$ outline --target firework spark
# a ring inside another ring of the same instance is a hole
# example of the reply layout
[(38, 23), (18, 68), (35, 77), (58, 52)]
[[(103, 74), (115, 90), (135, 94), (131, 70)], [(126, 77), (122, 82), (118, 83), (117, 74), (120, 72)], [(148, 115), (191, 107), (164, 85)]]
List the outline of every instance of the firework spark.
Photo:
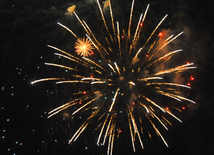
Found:
[[(77, 106), (79, 102), (81, 105), (74, 109), (76, 110), (71, 112), (73, 116), (78, 113), (85, 115), (85, 111), (91, 110), (91, 115), (89, 115), (83, 123), (70, 139), (69, 143), (75, 142), (77, 139), (91, 123), (95, 118), (99, 125), (95, 129), (98, 133), (97, 145), (104, 145), (108, 138), (107, 154), (111, 155), (113, 151), (114, 141), (118, 138), (122, 128), (118, 121), (121, 118), (127, 117), (127, 127), (130, 131), (130, 140), (134, 153), (136, 150), (136, 139), (138, 139), (142, 148), (144, 148), (143, 141), (143, 137), (152, 137), (149, 131), (147, 136), (143, 128), (143, 120), (147, 120), (151, 127), (162, 140), (164, 144), (168, 147), (167, 143), (160, 131), (159, 126), (167, 131), (172, 124), (167, 117), (172, 117), (178, 121), (183, 122), (160, 100), (163, 98), (169, 99), (174, 109), (180, 112), (186, 108), (182, 106), (188, 102), (195, 104), (195, 102), (181, 94), (180, 90), (187, 89), (191, 89), (190, 84), (186, 85), (185, 84), (168, 82), (165, 77), (170, 74), (175, 74), (196, 68), (193, 63), (181, 64), (160, 70), (156, 71), (155, 66), (166, 63), (171, 57), (181, 52), (182, 49), (171, 51), (157, 58), (156, 54), (162, 49), (183, 34), (183, 31), (174, 37), (172, 35), (164, 40), (164, 33), (157, 34), (160, 40), (151, 42), (152, 38), (155, 38), (156, 32), (168, 15), (163, 17), (142, 45), (140, 43), (142, 26), (145, 21), (150, 5), (148, 4), (138, 21), (135, 31), (132, 34), (132, 28), (135, 23), (131, 21), (134, 17), (134, 0), (132, 2), (129, 19), (128, 28), (122, 28), (119, 22), (115, 22), (110, 0), (106, 1), (105, 9), (109, 7), (111, 21), (106, 21), (99, 0), (97, 0), (97, 3), (106, 33), (101, 41), (98, 39), (99, 32), (94, 32), (86, 22), (81, 20), (78, 15), (74, 11), (75, 6), (69, 11), (74, 14), (78, 21), (85, 31), (85, 37), (78, 37), (72, 30), (60, 23), (57, 23), (71, 33), (77, 40), (75, 44), (75, 51), (80, 57), (72, 55), (60, 49), (50, 45), (47, 46), (58, 51), (55, 55), (62, 57), (67, 61), (71, 61), (76, 64), (75, 68), (59, 64), (51, 63), (44, 63), (47, 65), (69, 70), (71, 72), (76, 72), (72, 76), (73, 79), (59, 78), (45, 78), (33, 81), (31, 84), (46, 81), (56, 81), (56, 84), (70, 84), (74, 85), (79, 84), (93, 87), (82, 91), (74, 92), (75, 99), (56, 108), (49, 112), (49, 118), (68, 108)], [(85, 58), (92, 55), (93, 48), (96, 53), (96, 57)], [(192, 75), (190, 80), (194, 80)], [(94, 75), (90, 75), (92, 71)], [(154, 96), (159, 97), (158, 100)]]
[(75, 50), (76, 48), (75, 52), (79, 55), (85, 57), (87, 57), (91, 55), (93, 53), (91, 52), (94, 48), (92, 45), (92, 44), (88, 38), (84, 39), (86, 38), (79, 39), (81, 38), (78, 38), (76, 43), (75, 44)]

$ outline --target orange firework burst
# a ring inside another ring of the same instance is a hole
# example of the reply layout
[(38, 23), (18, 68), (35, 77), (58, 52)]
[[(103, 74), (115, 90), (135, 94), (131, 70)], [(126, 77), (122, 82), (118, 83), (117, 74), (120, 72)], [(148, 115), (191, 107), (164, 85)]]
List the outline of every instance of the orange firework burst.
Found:
[(92, 44), (88, 38), (85, 39), (84, 37), (82, 38), (78, 38), (75, 44), (75, 50), (76, 48), (75, 52), (79, 55), (85, 57), (87, 57), (91, 55), (92, 49), (94, 49), (92, 45)]

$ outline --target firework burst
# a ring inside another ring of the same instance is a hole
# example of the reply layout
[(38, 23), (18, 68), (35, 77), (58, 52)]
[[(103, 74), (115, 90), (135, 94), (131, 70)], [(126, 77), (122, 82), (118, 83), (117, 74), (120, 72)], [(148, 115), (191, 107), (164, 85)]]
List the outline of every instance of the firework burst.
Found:
[(86, 57), (90, 56), (93, 52), (92, 50), (95, 48), (93, 47), (91, 42), (87, 37), (86, 39), (84, 38), (80, 39), (82, 38), (78, 38), (76, 43), (75, 44), (75, 50), (76, 48), (75, 52), (79, 55), (85, 57)]
[[(130, 142), (135, 152), (136, 148), (135, 143), (139, 141), (141, 147), (144, 148), (143, 141), (143, 137), (151, 136), (150, 132), (145, 132), (144, 123), (151, 126), (167, 147), (168, 145), (161, 133), (158, 126), (160, 126), (166, 129), (172, 124), (167, 117), (172, 117), (180, 122), (183, 122), (172, 112), (176, 110), (180, 112), (186, 108), (183, 106), (189, 102), (195, 104), (195, 102), (182, 95), (181, 91), (192, 88), (188, 85), (178, 83), (168, 82), (171, 74), (176, 74), (188, 70), (196, 68), (193, 63), (189, 63), (183, 64), (169, 68), (161, 69), (157, 71), (156, 67), (167, 62), (175, 55), (182, 51), (182, 49), (171, 51), (159, 57), (156, 56), (162, 49), (183, 34), (184, 32), (164, 38), (163, 32), (159, 33), (156, 41), (151, 42), (159, 27), (168, 15), (164, 16), (157, 25), (142, 45), (141, 34), (145, 19), (149, 9), (150, 4), (145, 8), (145, 12), (141, 14), (134, 32), (130, 31), (134, 24), (132, 22), (134, 7), (134, 0), (132, 2), (128, 26), (128, 28), (121, 29), (119, 22), (115, 22), (110, 0), (107, 6), (110, 12), (110, 22), (106, 22), (105, 16), (98, 0), (97, 1), (98, 6), (104, 26), (106, 34), (101, 41), (97, 35), (99, 32), (94, 33), (86, 22), (81, 20), (74, 10), (73, 13), (85, 31), (86, 35), (86, 39), (79, 39), (75, 33), (67, 27), (60, 23), (57, 23), (70, 32), (77, 40), (75, 47), (77, 54), (84, 57), (79, 57), (64, 51), (54, 46), (48, 45), (51, 48), (59, 52), (54, 54), (68, 61), (72, 61), (76, 64), (75, 68), (59, 64), (49, 63), (44, 64), (57, 67), (68, 70), (74, 73), (71, 78), (67, 79), (54, 77), (41, 79), (33, 81), (32, 84), (44, 81), (56, 81), (56, 84), (71, 84), (80, 86), (81, 91), (74, 92), (75, 99), (63, 104), (49, 112), (49, 118), (71, 107), (78, 107), (71, 111), (72, 115), (79, 113), (86, 116), (86, 111), (90, 111), (90, 114), (79, 128), (70, 139), (69, 143), (74, 143), (92, 121), (96, 120), (98, 126), (95, 130), (98, 134), (97, 145), (105, 145), (107, 142), (107, 154), (112, 154), (115, 139), (117, 139), (124, 128), (130, 129)], [(95, 49), (96, 57), (85, 58), (91, 55), (91, 49)], [(171, 104), (167, 104), (160, 100), (167, 99)], [(126, 126), (120, 124), (121, 120), (126, 121)]]

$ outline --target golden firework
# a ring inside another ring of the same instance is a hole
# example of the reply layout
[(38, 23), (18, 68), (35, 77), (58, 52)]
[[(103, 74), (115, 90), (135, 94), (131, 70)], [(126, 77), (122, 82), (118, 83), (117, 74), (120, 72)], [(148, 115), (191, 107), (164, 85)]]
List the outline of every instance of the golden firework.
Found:
[(79, 55), (83, 57), (87, 57), (91, 55), (92, 53), (92, 51), (94, 48), (92, 45), (91, 41), (87, 38), (85, 40), (84, 36), (83, 38), (78, 38), (75, 44), (75, 50), (76, 48), (75, 52)]
[[(123, 28), (121, 22), (114, 22), (114, 15), (112, 9), (110, 0), (105, 1), (104, 9), (102, 9), (99, 0), (96, 0), (101, 16), (106, 34), (103, 32), (101, 41), (98, 36), (99, 32), (94, 33), (88, 24), (75, 13), (75, 4), (66, 10), (75, 16), (85, 31), (85, 37), (80, 38), (70, 29), (64, 25), (58, 22), (58, 24), (72, 34), (77, 40), (74, 45), (75, 52), (83, 58), (79, 58), (56, 47), (49, 45), (47, 46), (59, 52), (54, 55), (64, 58), (78, 65), (73, 68), (63, 64), (53, 63), (45, 63), (45, 65), (66, 69), (66, 72), (71, 72), (73, 78), (57, 77), (50, 77), (32, 81), (31, 84), (47, 81), (56, 81), (57, 85), (66, 84), (73, 85), (79, 89), (73, 89), (72, 100), (57, 107), (48, 113), (48, 118), (72, 107), (72, 117), (78, 113), (83, 115), (86, 119), (69, 140), (69, 144), (75, 142), (90, 124), (96, 124), (92, 121), (98, 122), (98, 125), (93, 132), (98, 131), (97, 146), (107, 144), (107, 155), (112, 155), (115, 140), (119, 138), (119, 134), (123, 131), (119, 120), (127, 117), (127, 127), (130, 131), (130, 139), (135, 153), (138, 140), (142, 149), (144, 148), (143, 141), (143, 137), (147, 138), (146, 133), (152, 140), (152, 134), (144, 129), (143, 124), (147, 125), (149, 124), (154, 131), (162, 140), (165, 145), (169, 147), (161, 131), (163, 127), (166, 131), (172, 124), (171, 120), (166, 117), (167, 115), (182, 123), (181, 119), (177, 117), (175, 112), (180, 112), (184, 111), (186, 106), (190, 103), (196, 104), (196, 102), (187, 98), (185, 94), (182, 95), (182, 90), (187, 89), (191, 89), (191, 85), (190, 81), (186, 84), (182, 83), (167, 82), (167, 78), (170, 81), (174, 81), (182, 75), (173, 75), (178, 73), (197, 68), (194, 64), (189, 62), (177, 65), (173, 62), (173, 66), (165, 65), (165, 62), (171, 59), (171, 57), (184, 50), (180, 49), (161, 53), (161, 50), (184, 33), (182, 32), (176, 35), (171, 34), (170, 36), (165, 38), (163, 32), (159, 32), (157, 40), (154, 38), (157, 33), (157, 31), (168, 15), (165, 15), (150, 34), (143, 44), (140, 37), (146, 16), (150, 5), (148, 4), (143, 14), (142, 12), (133, 35), (132, 28), (134, 24), (133, 20), (134, 14), (134, 4), (135, 0), (132, 0), (132, 4), (130, 14), (128, 27)], [(110, 14), (106, 21), (103, 10), (109, 7)], [(96, 57), (86, 58), (93, 54), (93, 49), (96, 49)], [(162, 99), (169, 98), (169, 103), (161, 102)], [(189, 80), (194, 80), (194, 77), (191, 75)], [(174, 80), (169, 78), (177, 76)], [(161, 98), (151, 98), (156, 96)], [(86, 115), (87, 110), (90, 115)], [(155, 55), (159, 52), (159, 55)]]

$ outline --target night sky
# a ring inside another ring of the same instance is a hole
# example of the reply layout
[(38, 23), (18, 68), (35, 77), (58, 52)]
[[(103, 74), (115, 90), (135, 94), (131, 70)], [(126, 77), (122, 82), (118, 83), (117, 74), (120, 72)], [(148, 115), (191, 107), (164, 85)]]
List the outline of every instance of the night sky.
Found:
[[(92, 134), (93, 129), (86, 130), (82, 136), (72, 145), (68, 145), (68, 141), (77, 128), (84, 116), (80, 115), (74, 120), (69, 115), (69, 110), (65, 113), (61, 113), (47, 120), (48, 112), (57, 106), (67, 101), (71, 90), (65, 87), (63, 91), (52, 83), (39, 83), (31, 86), (31, 81), (51, 75), (58, 75), (67, 76), (65, 72), (59, 71), (53, 67), (48, 67), (43, 64), (46, 62), (53, 62), (57, 61), (51, 49), (46, 46), (49, 44), (71, 51), (75, 38), (71, 36), (69, 32), (57, 25), (58, 20), (74, 30), (79, 34), (83, 33), (78, 30), (79, 25), (75, 21), (73, 17), (65, 14), (68, 7), (75, 4), (77, 6), (76, 11), (87, 23), (99, 29), (96, 21), (100, 16), (96, 3), (92, 0), (29, 0), (1, 0), (0, 5), (0, 35), (1, 40), (0, 52), (1, 56), (0, 91), (1, 98), (0, 107), (0, 154), (5, 155), (42, 154), (46, 155), (91, 154), (95, 155), (100, 154), (106, 154), (106, 147), (96, 145), (97, 134)], [(198, 104), (188, 106), (180, 116), (183, 122), (172, 121), (173, 125), (167, 132), (164, 132), (164, 136), (169, 145), (169, 149), (165, 146), (159, 137), (155, 136), (150, 140), (144, 142), (145, 148), (143, 151), (138, 144), (136, 153), (132, 149), (129, 130), (125, 130), (120, 134), (126, 138), (115, 143), (113, 154), (143, 154), (148, 155), (156, 154), (175, 155), (179, 154), (186, 155), (214, 155), (213, 128), (214, 115), (213, 96), (214, 46), (214, 22), (213, 18), (214, 10), (212, 1), (186, 0), (147, 0), (143, 1), (139, 0), (135, 0), (135, 6), (134, 15), (138, 19), (140, 13), (145, 11), (147, 4), (151, 5), (148, 14), (148, 18), (145, 22), (155, 27), (158, 22), (165, 14), (169, 15), (163, 25), (160, 29), (170, 30), (176, 33), (184, 30), (185, 35), (178, 39), (179, 48), (184, 49), (183, 61), (189, 61), (194, 62), (198, 69), (191, 71), (195, 79), (191, 82), (192, 88), (189, 95)], [(131, 0), (124, 0), (120, 2), (111, 1), (114, 6), (116, 17), (123, 22), (129, 18)], [(151, 31), (147, 25), (148, 35)]]

